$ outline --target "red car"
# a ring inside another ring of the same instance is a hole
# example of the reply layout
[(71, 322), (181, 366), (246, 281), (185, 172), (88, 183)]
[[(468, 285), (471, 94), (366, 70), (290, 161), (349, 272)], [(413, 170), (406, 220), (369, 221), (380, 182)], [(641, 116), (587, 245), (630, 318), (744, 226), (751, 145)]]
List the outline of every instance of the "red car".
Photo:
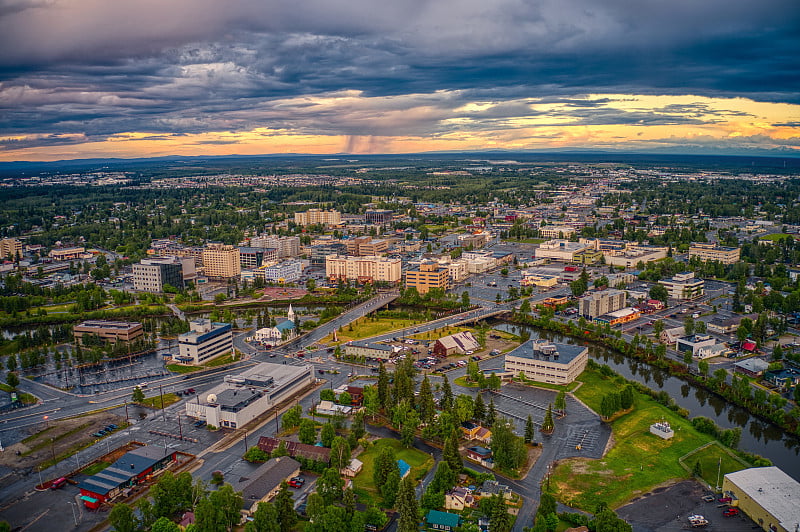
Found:
[(731, 497), (725, 496), (727, 497), (722, 497), (718, 499), (718, 502), (723, 503), (729, 503), (732, 501)]
[(737, 508), (732, 508), (734, 507), (726, 509), (723, 513), (723, 516), (728, 517), (730, 517), (735, 516), (739, 514), (739, 509)]
[(288, 485), (292, 488), (301, 488), (304, 484), (305, 480), (301, 477), (294, 477), (289, 480)]

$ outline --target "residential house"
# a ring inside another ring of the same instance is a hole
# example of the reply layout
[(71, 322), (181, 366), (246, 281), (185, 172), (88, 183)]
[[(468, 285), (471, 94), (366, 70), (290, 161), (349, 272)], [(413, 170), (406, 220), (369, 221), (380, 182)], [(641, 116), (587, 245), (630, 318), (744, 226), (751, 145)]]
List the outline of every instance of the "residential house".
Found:
[(405, 478), (411, 471), (411, 467), (408, 463), (401, 459), (398, 459), (397, 462), (401, 480)]
[(678, 338), (685, 336), (685, 330), (683, 326), (679, 326), (681, 327), (677, 327), (663, 330), (660, 335), (659, 340), (663, 343), (670, 345), (676, 344)]
[(480, 441), (485, 444), (489, 444), (491, 440), (492, 434), (491, 430), (487, 428), (483, 427), (479, 427), (479, 428), (474, 437), (474, 439)]
[(282, 441), (289, 456), (295, 458), (299, 457), (326, 463), (330, 463), (330, 449), (288, 440), (280, 440), (276, 438), (263, 436), (259, 438), (257, 445), (264, 452), (270, 453), (274, 452), (280, 445)]
[(426, 516), (426, 522), (429, 528), (434, 530), (451, 531), (460, 525), (461, 519), (460, 515), (434, 510), (430, 510)]
[(474, 446), (466, 449), (467, 458), (475, 461), (488, 468), (494, 468), (494, 463), (492, 457), (492, 453), (489, 449), (479, 446)]
[(269, 502), (278, 492), (282, 482), (286, 481), (295, 476), (299, 475), (301, 466), (299, 462), (288, 456), (283, 456), (270, 459), (259, 467), (250, 475), (246, 477), (240, 477), (231, 481), (234, 490), (242, 492), (243, 500), (241, 513), (246, 517), (252, 515), (260, 502)]
[(495, 480), (486, 480), (478, 489), (475, 494), (479, 497), (490, 497), (496, 495), (500, 495), (509, 500), (512, 496), (512, 491), (509, 486), (502, 484)]
[(464, 437), (465, 438), (470, 440), (475, 438), (477, 431), (481, 428), (480, 425), (474, 423), (469, 421), (466, 421), (461, 424), (461, 427), (460, 427)]
[(352, 478), (356, 476), (363, 468), (363, 463), (356, 458), (352, 458), (350, 462), (346, 467), (342, 469), (340, 473), (344, 476)]
[(750, 358), (734, 363), (734, 371), (735, 372), (747, 375), (751, 377), (757, 377), (762, 375), (769, 367), (769, 363), (762, 359), (758, 358)]
[(445, 493), (445, 509), (450, 510), (455, 510), (460, 511), (473, 506), (475, 500), (470, 491), (463, 487), (457, 487)]

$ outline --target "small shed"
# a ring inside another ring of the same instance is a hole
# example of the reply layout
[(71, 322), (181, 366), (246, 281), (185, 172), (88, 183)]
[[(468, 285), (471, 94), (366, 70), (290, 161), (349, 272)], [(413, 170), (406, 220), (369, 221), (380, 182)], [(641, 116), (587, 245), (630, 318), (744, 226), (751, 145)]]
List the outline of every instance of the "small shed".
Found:
[(400, 475), (400, 478), (403, 479), (408, 475), (411, 469), (411, 467), (408, 463), (401, 459), (398, 459), (397, 462)]
[(666, 440), (670, 439), (674, 437), (674, 432), (671, 428), (670, 424), (666, 421), (663, 421), (652, 424), (650, 427), (650, 433), (660, 437), (661, 438)]

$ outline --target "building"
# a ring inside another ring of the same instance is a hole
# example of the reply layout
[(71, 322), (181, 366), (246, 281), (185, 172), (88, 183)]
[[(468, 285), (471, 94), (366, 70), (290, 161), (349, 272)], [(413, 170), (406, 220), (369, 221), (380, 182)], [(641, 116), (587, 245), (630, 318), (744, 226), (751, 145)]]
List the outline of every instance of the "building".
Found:
[(48, 256), (55, 261), (65, 261), (88, 258), (84, 247), (67, 247), (65, 248), (59, 248), (53, 249), (49, 252)]
[(620, 252), (612, 251), (603, 253), (604, 260), (608, 265), (620, 266), (628, 268), (634, 268), (640, 263), (646, 264), (666, 258), (669, 252), (668, 247), (649, 246), (629, 244), (627, 248)]
[(251, 516), (257, 508), (259, 503), (271, 501), (280, 489), (282, 483), (300, 474), (301, 465), (298, 461), (288, 456), (272, 458), (245, 476), (234, 477), (230, 482), (234, 490), (242, 493), (242, 510), (243, 517)]
[(588, 359), (588, 347), (559, 343), (550, 343), (537, 340), (529, 340), (507, 354), (505, 358), (505, 370), (513, 375), (524, 374), (527, 379), (554, 384), (569, 384), (585, 369)]
[(626, 294), (623, 290), (609, 289), (591, 292), (580, 299), (578, 307), (579, 314), (589, 319), (593, 319), (605, 314), (619, 310), (625, 307), (627, 302)]
[(73, 327), (73, 334), (76, 341), (81, 344), (85, 344), (84, 337), (90, 336), (94, 336), (104, 340), (116, 343), (117, 341), (130, 342), (143, 336), (143, 328), (141, 323), (133, 322), (107, 321), (99, 320), (87, 320)]
[(400, 350), (400, 348), (385, 344), (354, 340), (347, 343), (344, 347), (344, 352), (347, 357), (364, 357), (368, 360), (379, 360), (387, 362), (392, 355)]
[(723, 493), (730, 496), (733, 504), (761, 527), (764, 531), (781, 532), (797, 532), (798, 523), (800, 523), (800, 484), (776, 466), (752, 468), (726, 474), (723, 479)]
[(295, 213), (295, 223), (301, 226), (314, 225), (318, 224), (328, 226), (337, 226), (341, 224), (341, 213), (335, 210), (331, 210), (309, 209), (308, 211)]
[(312, 266), (325, 266), (327, 256), (332, 255), (346, 255), (346, 245), (341, 242), (328, 242), (326, 243), (321, 243), (310, 246), (310, 260)]
[(602, 324), (607, 324), (610, 326), (614, 326), (619, 325), (633, 321), (641, 317), (641, 313), (638, 309), (631, 307), (627, 307), (622, 309), (607, 313), (597, 317), (593, 320), (597, 323)]
[(330, 463), (330, 455), (331, 449), (319, 446), (301, 443), (296, 441), (282, 440), (271, 437), (261, 436), (258, 441), (257, 446), (264, 452), (271, 453), (278, 449), (282, 443), (288, 454), (294, 458), (301, 458), (326, 463)]
[(326, 276), (331, 280), (352, 280), (361, 283), (383, 282), (396, 283), (402, 279), (401, 259), (377, 256), (361, 257), (355, 257), (336, 255), (328, 255), (325, 260), (326, 270)]
[(185, 406), (187, 416), (204, 420), (210, 425), (222, 428), (240, 428), (268, 411), (294, 394), (315, 382), (313, 368), (309, 365), (300, 366), (266, 363), (260, 363), (235, 376), (227, 375), (221, 384), (213, 388), (205, 398), (199, 396), (196, 401), (187, 402)]
[(184, 289), (186, 279), (195, 278), (195, 261), (190, 257), (154, 257), (143, 259), (132, 267), (134, 289), (154, 293), (164, 292), (164, 286), (168, 285), (177, 289)]
[(528, 271), (522, 271), (521, 273), (522, 277), (520, 281), (520, 286), (532, 286), (550, 288), (555, 286), (558, 282), (558, 275), (554, 275), (540, 274)]
[(253, 277), (263, 279), (267, 282), (280, 283), (289, 283), (298, 281), (302, 276), (303, 271), (302, 262), (296, 259), (292, 259), (279, 262), (272, 262), (263, 265), (253, 271)]
[(374, 239), (369, 236), (359, 237), (351, 238), (345, 241), (346, 251), (348, 255), (355, 256), (372, 256), (385, 254), (388, 250), (389, 244), (388, 240), (382, 239)]
[(436, 356), (445, 357), (452, 355), (463, 355), (476, 350), (480, 349), (480, 344), (469, 330), (440, 338), (434, 343), (433, 352)]
[(466, 449), (466, 457), (471, 460), (477, 462), (485, 467), (492, 469), (494, 466), (491, 450), (481, 446), (474, 446)]
[(460, 515), (451, 513), (434, 510), (429, 510), (425, 519), (427, 526), (431, 529), (445, 531), (449, 532), (460, 526), (461, 520)]
[(348, 465), (341, 469), (340, 474), (346, 477), (352, 478), (359, 474), (363, 468), (363, 462), (362, 462), (356, 458), (352, 458)]
[(100, 504), (113, 499), (127, 490), (146, 480), (153, 474), (167, 467), (176, 460), (177, 451), (164, 449), (158, 446), (144, 446), (125, 453), (121, 458), (100, 472), (84, 480), (78, 484), (82, 499), (87, 507), (91, 509), (97, 509)]
[(716, 339), (706, 334), (697, 334), (690, 336), (684, 336), (677, 338), (675, 345), (676, 350), (681, 353), (691, 352), (693, 357), (697, 358), (700, 357), (700, 352), (704, 349), (712, 346), (716, 344)]
[(491, 239), (491, 233), (485, 232), (471, 233), (458, 235), (458, 242), (460, 247), (466, 248), (479, 249), (486, 245)]
[(568, 226), (547, 225), (540, 228), (539, 231), (539, 235), (541, 238), (554, 239), (567, 239), (576, 233), (575, 228)]
[(406, 271), (406, 288), (415, 288), (419, 294), (425, 294), (432, 288), (440, 288), (444, 290), (451, 288), (451, 282), (448, 268), (440, 266), (435, 262), (426, 260), (421, 263), (417, 269), (411, 269)]
[(239, 247), (240, 265), (242, 269), (248, 269), (257, 268), (268, 262), (274, 262), (278, 260), (278, 250), (274, 248), (248, 247)]
[(10, 257), (13, 260), (22, 256), (22, 244), (20, 240), (13, 238), (4, 238), (0, 240), (0, 260), (5, 259)]
[(472, 507), (475, 502), (475, 500), (470, 491), (463, 487), (457, 487), (445, 493), (445, 509), (460, 511)]
[(398, 459), (397, 462), (400, 478), (403, 479), (410, 473), (411, 467), (406, 461), (402, 459)]
[(663, 285), (667, 290), (670, 298), (685, 300), (690, 300), (698, 298), (704, 295), (704, 280), (695, 278), (693, 272), (684, 272), (676, 274), (670, 279), (659, 280), (659, 284)]
[(670, 424), (666, 421), (662, 421), (652, 424), (649, 429), (650, 433), (655, 435), (661, 438), (666, 440), (674, 438), (674, 432), (671, 428)]
[(485, 497), (491, 497), (495, 495), (499, 495), (506, 499), (512, 499), (512, 491), (509, 486), (501, 484), (496, 480), (485, 480), (481, 486), (476, 491), (476, 495), (482, 498)]
[(726, 318), (715, 315), (707, 322), (707, 329), (712, 332), (715, 332), (719, 334), (729, 334), (735, 332), (739, 327), (742, 318), (748, 316), (734, 315)]
[(568, 299), (565, 295), (560, 297), (548, 297), (541, 301), (541, 305), (546, 308), (551, 308), (555, 309), (559, 306), (564, 305), (568, 303)]
[(720, 246), (715, 243), (692, 243), (689, 248), (689, 257), (690, 259), (695, 257), (703, 261), (717, 261), (727, 265), (737, 263), (740, 259), (740, 255), (741, 249), (737, 247), (730, 247)]
[(365, 211), (365, 222), (378, 225), (385, 225), (391, 223), (393, 219), (393, 211), (389, 210), (381, 209), (373, 209)]
[(757, 358), (750, 358), (739, 361), (734, 364), (734, 372), (743, 374), (752, 377), (758, 377), (764, 374), (769, 368), (769, 363), (763, 359)]
[(206, 318), (190, 321), (190, 331), (178, 336), (179, 352), (177, 360), (184, 363), (201, 364), (233, 350), (232, 324), (212, 322)]
[(205, 276), (212, 278), (227, 279), (239, 276), (241, 271), (240, 252), (238, 248), (233, 246), (219, 243), (210, 243), (203, 249), (202, 256)]
[(589, 245), (561, 239), (553, 239), (539, 244), (534, 253), (535, 259), (549, 259), (567, 262), (574, 262), (576, 254), (590, 249)]
[(296, 236), (285, 236), (263, 235), (261, 236), (250, 238), (250, 246), (258, 248), (271, 248), (277, 250), (278, 259), (300, 256), (300, 239)]

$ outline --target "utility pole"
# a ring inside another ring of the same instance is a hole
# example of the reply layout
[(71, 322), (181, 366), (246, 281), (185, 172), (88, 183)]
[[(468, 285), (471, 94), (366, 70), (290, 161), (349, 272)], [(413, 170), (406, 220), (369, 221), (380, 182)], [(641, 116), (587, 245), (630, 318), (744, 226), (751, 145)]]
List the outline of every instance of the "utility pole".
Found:
[(179, 428), (179, 433), (182, 441), (183, 441), (182, 430), (182, 426), (180, 416), (180, 411), (177, 415), (177, 417)]
[(166, 421), (164, 404), (163, 391), (163, 385), (159, 385), (160, 396), (162, 413), (163, 420)]

